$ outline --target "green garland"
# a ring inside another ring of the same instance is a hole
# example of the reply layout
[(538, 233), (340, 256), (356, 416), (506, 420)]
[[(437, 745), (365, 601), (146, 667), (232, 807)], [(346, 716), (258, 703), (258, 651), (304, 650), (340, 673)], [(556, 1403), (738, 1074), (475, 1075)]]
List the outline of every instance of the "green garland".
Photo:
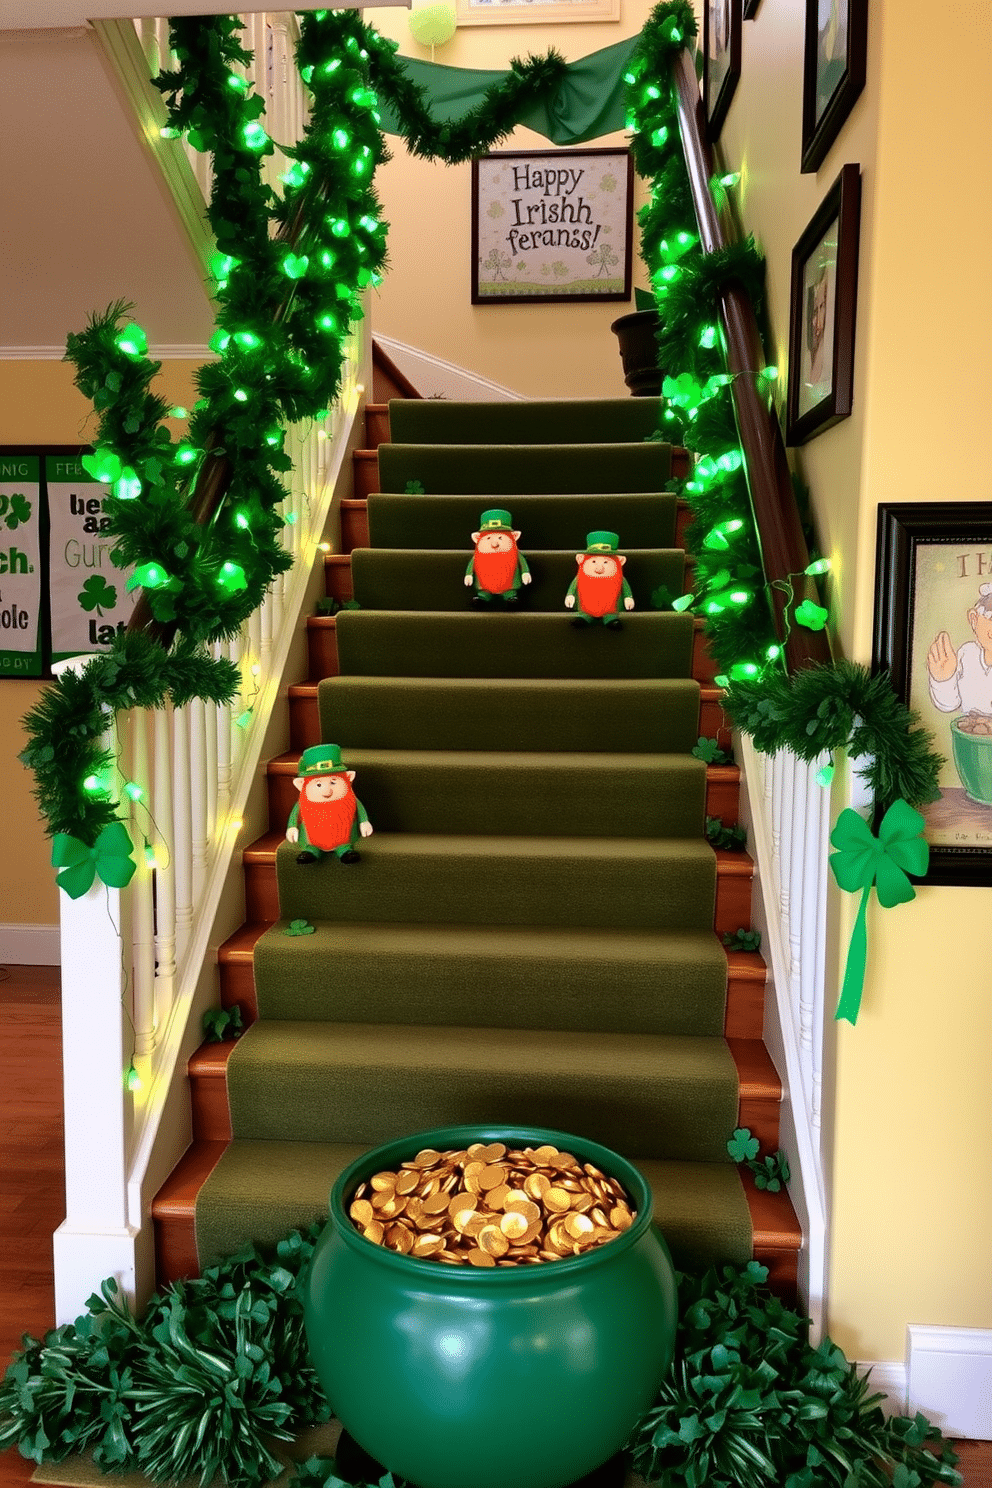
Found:
[[(937, 799), (941, 758), (916, 716), (899, 701), (886, 677), (871, 678), (865, 669), (843, 662), (787, 675), (768, 600), (727, 373), (715, 317), (719, 292), (729, 282), (741, 284), (753, 303), (760, 328), (765, 325), (764, 265), (752, 238), (705, 256), (699, 243), (671, 83), (672, 62), (682, 46), (696, 36), (696, 21), (687, 0), (668, 0), (654, 8), (627, 73), (633, 156), (639, 173), (652, 181), (652, 197), (639, 215), (642, 255), (649, 269), (659, 315), (659, 365), (667, 374), (664, 383), (665, 410), (659, 438), (685, 444), (700, 457), (690, 478), (672, 487), (689, 502), (692, 515), (686, 545), (694, 560), (693, 608), (705, 618), (708, 644), (722, 675), (724, 711), (767, 754), (788, 747), (807, 760), (835, 748), (866, 757), (863, 772), (877, 804), (883, 806), (900, 797), (916, 805)], [(786, 623), (822, 625), (827, 613), (805, 600), (806, 577), (798, 574), (787, 598)], [(732, 177), (710, 182), (716, 208), (723, 207)], [(774, 368), (757, 375), (770, 406)]]
[[(290, 1441), (303, 1427), (326, 1420), (330, 1412), (308, 1358), (300, 1292), (320, 1227), (282, 1241), (268, 1262), (253, 1248), (209, 1269), (198, 1279), (173, 1284), (154, 1294), (140, 1322), (132, 1316), (113, 1281), (105, 1282), (81, 1319), (47, 1333), (44, 1342), (27, 1338), (0, 1385), (0, 1451), (16, 1445), (23, 1456), (39, 1464), (89, 1450), (105, 1472), (139, 1471), (156, 1483), (220, 1474), (234, 1488), (256, 1488), (279, 1470), (269, 1441)], [(673, 1372), (627, 1444), (638, 1471), (667, 1488), (878, 1488), (960, 1483), (952, 1450), (922, 1417), (886, 1419), (865, 1378), (828, 1339), (815, 1350), (807, 1343), (808, 1321), (765, 1291), (766, 1269), (753, 1262), (746, 1267), (679, 1276), (680, 1315)], [(312, 1459), (296, 1470), (302, 1488), (332, 1488), (337, 1481), (333, 1459)]]

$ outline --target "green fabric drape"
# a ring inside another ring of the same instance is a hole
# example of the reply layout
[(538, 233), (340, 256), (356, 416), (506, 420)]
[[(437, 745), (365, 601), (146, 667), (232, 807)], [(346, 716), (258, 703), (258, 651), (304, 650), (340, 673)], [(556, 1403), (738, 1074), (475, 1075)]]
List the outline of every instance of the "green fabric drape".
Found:
[[(521, 116), (519, 122), (560, 146), (579, 144), (623, 129), (626, 109), (624, 74), (640, 38), (635, 36), (593, 53), (567, 65), (565, 81), (552, 100), (542, 102)], [(460, 117), (481, 103), (486, 90), (504, 80), (507, 72), (457, 68), (401, 56), (396, 59), (401, 62), (415, 85), (424, 89), (432, 112), (439, 124)], [(403, 135), (396, 118), (384, 101), (382, 129), (389, 134)]]

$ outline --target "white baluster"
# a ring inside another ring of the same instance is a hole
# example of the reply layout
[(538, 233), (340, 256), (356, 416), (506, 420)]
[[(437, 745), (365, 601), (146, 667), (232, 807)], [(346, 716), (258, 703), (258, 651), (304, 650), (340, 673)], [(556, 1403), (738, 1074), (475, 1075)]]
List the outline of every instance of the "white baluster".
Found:
[(779, 826), (779, 908), (783, 929), (783, 936), (786, 947), (791, 949), (790, 922), (790, 906), (793, 816), (793, 806), (795, 790), (795, 756), (786, 750), (779, 752), (782, 776), (782, 793)]
[(144, 851), (147, 805), (152, 793), (149, 763), (148, 719), (145, 709), (133, 709), (129, 716), (132, 745), (131, 754), (130, 778), (142, 793), (141, 801), (133, 804), (131, 811), (131, 829), (137, 868), (130, 885), (131, 894), (135, 1055), (143, 1055), (151, 1052), (155, 1039), (154, 994), (154, 925), (151, 871), (145, 859)]
[(207, 863), (211, 861), (214, 851), (218, 818), (217, 804), (218, 792), (218, 736), (216, 718), (216, 706), (212, 703), (204, 703), (204, 766), (206, 793), (206, 815)]
[[(819, 1133), (822, 1120), (822, 1081), (826, 1010), (825, 1003), (826, 926), (831, 820), (831, 789), (829, 785), (825, 787), (817, 787), (819, 810), (815, 826), (816, 846), (815, 850), (819, 876), (817, 883), (815, 929), (811, 928), (810, 937), (816, 951), (812, 957), (814, 1043), (813, 1050), (812, 1085), (810, 1097), (810, 1114), (812, 1127)], [(816, 769), (831, 761), (825, 755), (817, 764)]]
[(207, 822), (208, 810), (206, 768), (206, 724), (204, 704), (195, 698), (189, 705), (190, 727), (190, 751), (189, 768), (191, 788), (192, 892), (194, 906), (200, 900), (205, 880), (208, 848), (208, 831)]
[(175, 877), (177, 959), (181, 961), (185, 954), (191, 934), (193, 897), (192, 844), (192, 805), (190, 759), (190, 709), (188, 705), (173, 712), (173, 747), (174, 763), (173, 782), (174, 828), (173, 856)]
[[(219, 821), (226, 820), (229, 810), (232, 773), (232, 715), (230, 703), (215, 707), (216, 751), (216, 795), (215, 806), (216, 816)], [(216, 659), (226, 659), (229, 648), (227, 642), (216, 642), (213, 649)]]
[(260, 643), (259, 659), (262, 666), (261, 677), (265, 678), (268, 674), (271, 657), (273, 634), (273, 617), (270, 599), (272, 585), (259, 608), (259, 621)]
[(155, 844), (156, 867), (154, 873), (155, 909), (155, 1025), (161, 1029), (166, 1025), (173, 1001), (176, 971), (176, 888), (172, 783), (174, 760), (172, 745), (173, 733), (171, 704), (154, 712), (154, 784), (152, 798), (153, 827), (156, 833)]

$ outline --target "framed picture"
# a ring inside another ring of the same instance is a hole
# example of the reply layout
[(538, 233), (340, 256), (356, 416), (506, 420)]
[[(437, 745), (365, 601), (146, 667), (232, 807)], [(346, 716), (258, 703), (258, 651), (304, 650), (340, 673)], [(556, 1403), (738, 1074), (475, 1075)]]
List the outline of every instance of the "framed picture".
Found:
[(536, 303), (546, 301), (630, 300), (631, 293), (631, 226), (633, 167), (630, 152), (622, 148), (495, 153), (472, 161), (472, 304)]
[(620, 20), (620, 0), (548, 0), (456, 0), (456, 17), (458, 26), (488, 26), (522, 24), (573, 23), (593, 21), (616, 22)]
[(703, 98), (708, 137), (711, 142), (718, 138), (741, 74), (741, 43), (742, 17), (741, 0), (704, 0), (703, 77)]
[(801, 172), (814, 172), (822, 162), (865, 84), (866, 76), (868, 0), (806, 0), (806, 14), (803, 85), (802, 153)]
[(744, 0), (743, 11), (743, 20), (753, 19), (756, 15), (762, 0)]
[(886, 669), (899, 696), (934, 734), (938, 751), (946, 758), (939, 777), (940, 799), (919, 808), (925, 817), (931, 864), (924, 882), (932, 884), (975, 885), (992, 883), (992, 503), (935, 502), (882, 504), (878, 511), (873, 661), (876, 669)]
[(860, 217), (860, 168), (847, 164), (793, 250), (790, 313), (790, 345), (787, 409), (787, 444), (799, 445), (848, 416), (852, 408)]

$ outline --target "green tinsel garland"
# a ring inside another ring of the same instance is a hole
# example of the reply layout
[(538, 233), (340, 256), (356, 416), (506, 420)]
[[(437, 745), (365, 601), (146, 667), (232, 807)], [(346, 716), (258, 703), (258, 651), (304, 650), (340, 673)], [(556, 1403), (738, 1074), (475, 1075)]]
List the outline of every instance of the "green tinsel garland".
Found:
[[(289, 1440), (304, 1427), (327, 1419), (329, 1411), (308, 1357), (300, 1292), (320, 1227), (282, 1241), (269, 1261), (254, 1248), (154, 1294), (140, 1322), (131, 1315), (114, 1282), (105, 1282), (80, 1320), (47, 1333), (44, 1343), (27, 1338), (0, 1385), (0, 1451), (15, 1446), (34, 1463), (57, 1462), (86, 1449), (106, 1472), (139, 1471), (156, 1483), (196, 1477), (204, 1484), (217, 1472), (234, 1488), (256, 1488), (279, 1469), (269, 1440)], [(753, 1262), (742, 1270), (727, 1267), (698, 1276), (679, 1274), (680, 1311), (674, 1369), (628, 1443), (635, 1465), (649, 1480), (673, 1488), (901, 1488), (960, 1483), (953, 1452), (923, 1417), (886, 1419), (865, 1378), (828, 1339), (815, 1350), (808, 1344), (808, 1321), (765, 1291), (765, 1268)], [(333, 1458), (302, 1463), (294, 1480), (305, 1488), (332, 1488), (337, 1481)]]

